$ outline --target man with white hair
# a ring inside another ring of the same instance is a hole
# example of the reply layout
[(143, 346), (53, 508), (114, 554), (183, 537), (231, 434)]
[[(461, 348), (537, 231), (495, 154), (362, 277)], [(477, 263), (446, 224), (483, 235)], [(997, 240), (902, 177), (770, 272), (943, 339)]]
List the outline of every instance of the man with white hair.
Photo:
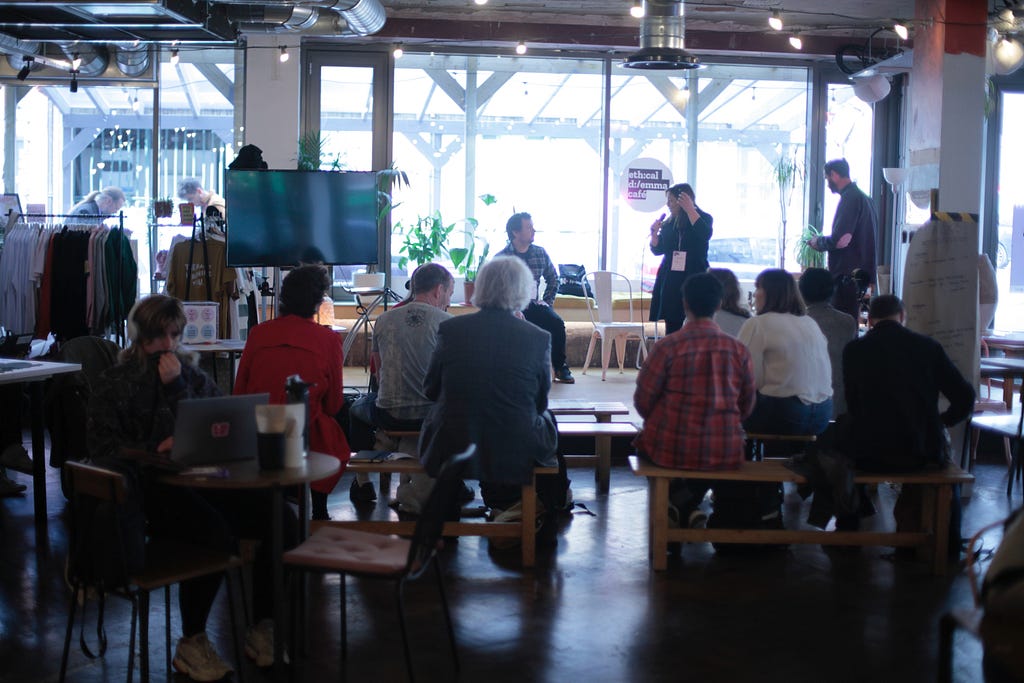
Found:
[(554, 418), (547, 408), (547, 397), (551, 384), (551, 334), (522, 319), (519, 313), (532, 299), (535, 284), (529, 268), (517, 257), (497, 257), (485, 264), (478, 274), (472, 303), (480, 309), (477, 313), (452, 317), (439, 325), (437, 343), (424, 382), (425, 395), (434, 402), (423, 423), (418, 450), (428, 474), (436, 477), (445, 461), (475, 442), (479, 452), (465, 476), (480, 480), (483, 502), (492, 509), (506, 510), (519, 502), (522, 484), (532, 481), (534, 465), (560, 466), (561, 474), (554, 481), (538, 482), (538, 496), (548, 510), (562, 508), (569, 504), (567, 478), (556, 454), (557, 430)]

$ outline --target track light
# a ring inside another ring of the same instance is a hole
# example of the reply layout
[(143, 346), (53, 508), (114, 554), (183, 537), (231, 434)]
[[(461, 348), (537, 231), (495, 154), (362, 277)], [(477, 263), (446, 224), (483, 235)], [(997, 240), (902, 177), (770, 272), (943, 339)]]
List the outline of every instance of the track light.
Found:
[(19, 71), (16, 78), (20, 81), (25, 81), (31, 71), (31, 67), (34, 61), (33, 57), (29, 57), (25, 56), (24, 59), (23, 66)]
[(400, 43), (395, 45), (392, 51), (392, 55), (395, 60), (400, 59), (404, 55), (404, 51), (402, 46)]
[(789, 43), (794, 49), (798, 50), (802, 50), (802, 40), (799, 36), (795, 31), (794, 33), (790, 35), (788, 39)]
[(643, 18), (645, 15), (645, 9), (643, 5), (642, 0), (636, 0), (630, 9), (630, 13), (632, 17), (637, 18)]
[(907, 25), (901, 22), (897, 21), (893, 26), (893, 30), (897, 35), (900, 39), (906, 41), (909, 36), (909, 31)]
[(179, 64), (180, 58), (178, 49), (171, 49), (170, 64), (175, 66)]
[(485, 5), (488, 1), (489, 0), (474, 0), (476, 5)]
[(769, 26), (776, 31), (781, 31), (784, 25), (779, 10), (773, 10), (773, 11), (768, 21)]
[(289, 54), (286, 46), (282, 46), (280, 49), (279, 62), (284, 63), (289, 60)]
[(70, 93), (77, 93), (78, 89), (77, 71), (71, 71)]
[(527, 51), (527, 47), (524, 41), (519, 41), (515, 48), (515, 52), (519, 55), (524, 55)]

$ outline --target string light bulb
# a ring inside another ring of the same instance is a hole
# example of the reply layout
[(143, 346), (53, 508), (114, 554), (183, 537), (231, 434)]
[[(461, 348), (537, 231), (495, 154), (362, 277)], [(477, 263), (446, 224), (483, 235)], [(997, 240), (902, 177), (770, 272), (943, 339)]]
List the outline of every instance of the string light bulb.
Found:
[(488, 0), (474, 0), (476, 5), (483, 5), (487, 4)]
[(72, 70), (77, 71), (80, 69), (82, 61), (79, 54), (76, 52), (73, 53), (71, 62)]
[(279, 62), (284, 63), (288, 61), (290, 57), (286, 46), (281, 46), (280, 49)]
[(69, 89), (71, 93), (77, 93), (78, 89), (77, 71), (71, 71), (71, 80)]
[(798, 33), (794, 32), (789, 36), (788, 41), (793, 48), (797, 50), (802, 50), (802, 40)]
[(178, 49), (171, 49), (170, 64), (174, 66), (179, 65), (180, 58)]
[(898, 21), (893, 25), (893, 30), (900, 39), (904, 41), (908, 40), (909, 36), (909, 30), (906, 24), (902, 22)]
[(773, 10), (772, 14), (768, 20), (768, 23), (771, 28), (776, 31), (782, 31), (784, 24), (779, 10)]
[(519, 41), (515, 48), (516, 54), (521, 55), (525, 54), (527, 51), (527, 47), (524, 41)]
[(636, 0), (630, 9), (630, 15), (635, 18), (643, 18), (645, 15), (645, 9), (643, 5), (642, 0)]
[(400, 59), (404, 54), (403, 48), (401, 44), (396, 44), (392, 51), (392, 55), (395, 60)]

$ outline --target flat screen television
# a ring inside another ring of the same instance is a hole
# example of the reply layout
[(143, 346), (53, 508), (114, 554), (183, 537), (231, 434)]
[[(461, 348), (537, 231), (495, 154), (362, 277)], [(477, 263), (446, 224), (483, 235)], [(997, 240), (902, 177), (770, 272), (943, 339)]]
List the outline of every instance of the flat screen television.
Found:
[(228, 209), (227, 266), (253, 266), (286, 267), (315, 262), (331, 265), (378, 264), (377, 195), (376, 173), (371, 172), (304, 171), (289, 170), (227, 170), (226, 203)]

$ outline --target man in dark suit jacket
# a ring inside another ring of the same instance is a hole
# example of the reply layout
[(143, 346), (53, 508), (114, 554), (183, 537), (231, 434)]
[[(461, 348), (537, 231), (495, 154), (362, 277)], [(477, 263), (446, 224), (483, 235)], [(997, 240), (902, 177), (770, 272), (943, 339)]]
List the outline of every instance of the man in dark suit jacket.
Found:
[(478, 273), (473, 302), (481, 310), (474, 314), (455, 317), (440, 323), (436, 347), (424, 381), (425, 396), (435, 401), (423, 423), (418, 451), (429, 475), (436, 476), (443, 462), (475, 442), (479, 455), (471, 465), (466, 477), (479, 479), (484, 503), (492, 508), (506, 509), (519, 500), (521, 485), (530, 481), (535, 463), (547, 466), (556, 466), (557, 429), (553, 417), (547, 409), (547, 395), (551, 385), (551, 334), (522, 319), (520, 312), (532, 298), (533, 276), (522, 260), (514, 257), (497, 257), (486, 264)]
[[(974, 391), (936, 340), (903, 328), (904, 309), (899, 297), (883, 294), (872, 301), (869, 313), (870, 330), (864, 337), (850, 342), (843, 352), (843, 372), (849, 420), (841, 420), (840, 438), (844, 452), (854, 459), (858, 468), (876, 471), (906, 471), (944, 463), (948, 452), (944, 428), (964, 420), (973, 409)], [(948, 408), (940, 414), (938, 400), (940, 392), (949, 402)]]

